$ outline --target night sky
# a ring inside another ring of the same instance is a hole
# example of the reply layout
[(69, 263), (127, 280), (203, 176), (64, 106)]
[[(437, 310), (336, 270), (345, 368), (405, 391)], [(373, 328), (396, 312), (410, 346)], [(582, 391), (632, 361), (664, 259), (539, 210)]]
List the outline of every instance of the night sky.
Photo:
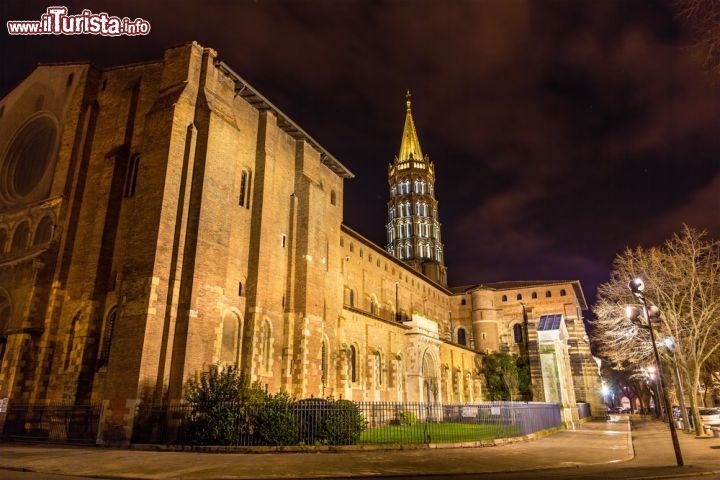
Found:
[[(2, 96), (32, 71), (37, 62), (91, 60), (104, 67), (161, 57), (164, 47), (193, 39), (218, 51), (221, 58), (300, 125), (357, 175), (346, 183), (345, 222), (380, 245), (385, 245), (387, 165), (398, 152), (405, 112), (404, 93), (408, 87), (413, 92), (413, 112), (423, 151), (436, 163), (438, 200), (451, 285), (507, 280), (580, 279), (591, 302), (598, 284), (607, 279), (613, 256), (625, 246), (659, 244), (684, 222), (720, 235), (720, 84), (704, 71), (669, 3), (654, 1), (304, 1), (283, 2), (265, 1), (111, 1), (79, 2), (2, 2), (0, 89)], [(52, 4), (66, 4), (72, 14), (84, 9), (149, 20), (153, 29), (148, 37), (9, 37), (4, 29), (5, 19), (36, 19)]]

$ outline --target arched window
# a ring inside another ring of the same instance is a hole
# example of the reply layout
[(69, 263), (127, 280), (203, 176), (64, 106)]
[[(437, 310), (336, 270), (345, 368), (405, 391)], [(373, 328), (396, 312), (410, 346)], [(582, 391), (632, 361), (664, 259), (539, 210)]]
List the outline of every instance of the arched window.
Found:
[(49, 216), (44, 216), (36, 228), (33, 244), (38, 245), (50, 242), (52, 236), (53, 226), (53, 219)]
[(321, 345), (321, 381), (323, 386), (327, 386), (328, 382), (327, 383), (328, 377), (328, 349), (327, 342), (323, 341)]
[(355, 346), (351, 344), (350, 349), (350, 376), (351, 382), (357, 382), (357, 352)]
[(533, 299), (537, 299), (537, 292), (532, 292), (531, 297)]
[(70, 364), (71, 356), (73, 350), (75, 345), (75, 339), (79, 325), (80, 313), (77, 313), (71, 322), (66, 343), (64, 365), (64, 369), (67, 370)]
[(349, 306), (354, 306), (354, 290), (348, 287), (345, 287), (345, 304)]
[(502, 302), (507, 302), (508, 300), (508, 299), (507, 295), (503, 295), (502, 298)]
[(513, 326), (513, 330), (514, 340), (516, 344), (520, 344), (523, 343), (523, 328), (522, 324), (518, 323)]
[(250, 173), (248, 169), (243, 169), (241, 173), (240, 183), (239, 200), (239, 205), (249, 208)]
[(107, 365), (114, 331), (114, 326), (116, 322), (117, 312), (117, 308), (113, 307), (109, 312), (107, 316), (102, 340), (100, 353), (98, 359), (98, 368)]
[(14, 232), (10, 251), (12, 253), (16, 253), (21, 251), (27, 248), (28, 244), (30, 231), (28, 222), (25, 221), (15, 228)]
[(466, 305), (466, 303), (467, 303), (465, 298), (462, 298), (460, 304), (462, 305)]
[(550, 298), (552, 295), (551, 290), (550, 292), (549, 290), (545, 292), (545, 297)]
[(411, 258), (412, 254), (412, 247), (410, 244), (406, 244), (406, 258)]
[(406, 236), (407, 238), (411, 238), (412, 234), (412, 224), (413, 223), (410, 222), (406, 223)]
[(223, 316), (222, 323), (221, 343), (220, 350), (219, 361), (224, 363), (236, 365), (239, 359), (240, 322), (236, 314), (232, 313), (227, 313)]
[(560, 292), (560, 296), (566, 296), (566, 291), (565, 289), (561, 289)]
[(263, 341), (262, 354), (262, 366), (264, 371), (268, 373), (270, 372), (270, 364), (272, 345), (272, 330), (269, 321), (266, 319), (263, 326), (263, 332), (262, 337)]
[(457, 331), (457, 336), (458, 344), (463, 346), (467, 345), (466, 330), (463, 328), (459, 328)]
[(128, 163), (126, 174), (124, 189), (124, 197), (128, 198), (133, 196), (136, 190), (136, 186), (140, 159), (140, 155), (136, 154), (133, 155)]
[(392, 185), (390, 190), (391, 196), (395, 196), (396, 194), (396, 186), (394, 185)]
[(420, 182), (419, 180), (415, 180), (414, 185), (415, 193), (420, 193)]
[(331, 193), (330, 198), (330, 202), (332, 206), (336, 205), (336, 194), (334, 190), (332, 190)]
[(11, 306), (10, 299), (4, 294), (0, 293), (0, 365), (1, 365), (7, 346), (7, 332), (11, 315)]
[(374, 354), (375, 378), (375, 382), (376, 386), (381, 386), (383, 381), (382, 374), (382, 360), (381, 353), (377, 350)]
[(516, 297), (516, 300), (520, 301), (520, 300), (524, 299), (523, 298), (522, 294), (518, 293)]

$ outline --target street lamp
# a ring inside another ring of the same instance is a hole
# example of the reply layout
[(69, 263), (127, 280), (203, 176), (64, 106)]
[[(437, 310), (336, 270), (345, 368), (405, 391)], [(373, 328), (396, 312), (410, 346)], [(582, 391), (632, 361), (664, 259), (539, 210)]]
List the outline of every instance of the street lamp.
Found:
[(645, 285), (641, 278), (635, 278), (628, 283), (629, 288), (633, 294), (642, 304), (642, 308), (647, 325), (644, 324), (635, 310), (625, 309), (628, 316), (633, 323), (647, 329), (650, 334), (658, 375), (658, 386), (663, 391), (662, 395), (668, 416), (668, 420), (677, 463), (678, 467), (684, 464), (675, 426), (673, 419), (671, 405), (663, 387), (663, 377), (662, 366), (657, 348), (653, 327), (653, 323), (659, 322), (660, 316), (660, 309), (654, 305), (649, 308), (644, 293)]
[(678, 394), (681, 411), (686, 431), (690, 433), (690, 427), (689, 418), (686, 406), (683, 386), (681, 377), (679, 371), (675, 346), (674, 341), (672, 337), (668, 337), (663, 340), (663, 344), (668, 351), (672, 352), (673, 365), (678, 389)]

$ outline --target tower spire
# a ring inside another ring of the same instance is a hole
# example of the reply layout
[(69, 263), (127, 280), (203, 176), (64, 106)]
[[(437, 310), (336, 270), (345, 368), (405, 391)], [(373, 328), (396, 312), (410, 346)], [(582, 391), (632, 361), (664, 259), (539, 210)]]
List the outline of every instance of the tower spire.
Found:
[(407, 106), (406, 116), (398, 159), (401, 160), (408, 160), (411, 154), (414, 159), (421, 160), (423, 157), (418, 137), (413, 120), (411, 109), (411, 94), (408, 88), (406, 95), (406, 108)]

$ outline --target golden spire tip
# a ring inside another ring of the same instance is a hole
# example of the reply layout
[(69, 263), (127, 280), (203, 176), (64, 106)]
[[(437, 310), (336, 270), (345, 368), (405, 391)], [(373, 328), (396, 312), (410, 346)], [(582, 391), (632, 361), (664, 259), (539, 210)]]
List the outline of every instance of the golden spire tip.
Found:
[(411, 108), (411, 94), (409, 89), (407, 89), (406, 94), (406, 102), (407, 110), (409, 111)]

